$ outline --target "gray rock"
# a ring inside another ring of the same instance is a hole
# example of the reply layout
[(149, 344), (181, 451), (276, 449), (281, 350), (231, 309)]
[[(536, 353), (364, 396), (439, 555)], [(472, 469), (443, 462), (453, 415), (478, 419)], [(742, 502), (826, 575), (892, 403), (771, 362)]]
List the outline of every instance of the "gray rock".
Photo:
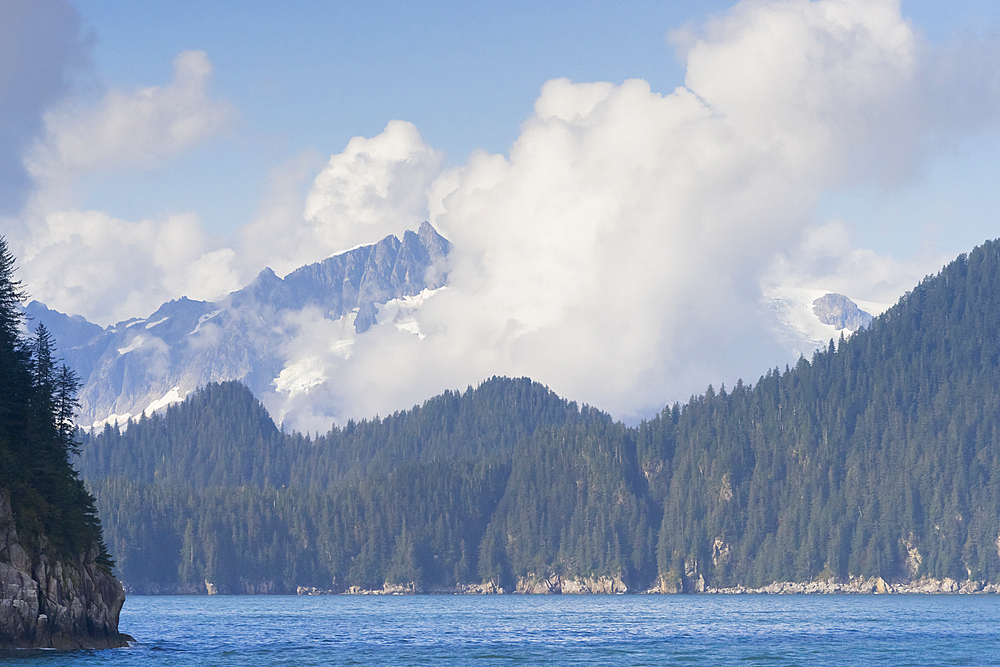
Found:
[(70, 560), (57, 560), (45, 554), (45, 536), (40, 536), (40, 553), (33, 559), (21, 545), (15, 527), (9, 496), (0, 491), (0, 648), (106, 648), (127, 646), (132, 638), (118, 631), (119, 616), (125, 597), (121, 584), (109, 573), (102, 570), (96, 563), (98, 552), (96, 546), (87, 553)]
[(826, 324), (834, 326), (837, 330), (847, 329), (853, 332), (870, 324), (873, 319), (872, 315), (862, 310), (852, 301), (842, 294), (830, 293), (813, 301), (813, 311), (820, 321)]

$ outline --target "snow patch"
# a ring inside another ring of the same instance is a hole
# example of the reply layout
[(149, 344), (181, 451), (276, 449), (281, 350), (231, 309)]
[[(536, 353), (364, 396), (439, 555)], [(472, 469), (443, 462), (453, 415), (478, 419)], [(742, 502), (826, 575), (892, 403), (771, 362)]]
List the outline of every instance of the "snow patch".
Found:
[(394, 320), (394, 324), (398, 330), (416, 335), (421, 339), (425, 338), (425, 335), (420, 332), (419, 324), (415, 318), (409, 317), (411, 318), (398, 318)]
[(391, 300), (379, 307), (378, 323), (381, 324), (391, 320), (398, 330), (416, 335), (421, 339), (426, 337), (420, 330), (419, 323), (415, 317), (416, 311), (430, 298), (447, 287), (443, 287), (435, 289), (424, 289), (420, 293)]
[(126, 413), (122, 414), (113, 414), (102, 420), (95, 421), (90, 427), (92, 430), (97, 429), (103, 429), (105, 425), (113, 425), (118, 423), (122, 431), (127, 426), (128, 420), (132, 417), (131, 413)]
[(202, 325), (206, 322), (223, 312), (223, 309), (219, 309), (210, 313), (200, 316), (198, 322), (196, 326), (188, 335), (193, 335), (199, 332)]
[(130, 344), (126, 347), (122, 348), (118, 348), (117, 350), (120, 355), (123, 355), (137, 349), (141, 346), (145, 339), (143, 335), (136, 335), (132, 340)]
[(170, 316), (167, 316), (155, 322), (150, 323), (146, 324), (145, 328), (148, 330), (168, 320)]
[(149, 415), (162, 408), (172, 403), (181, 402), (184, 397), (180, 395), (179, 386), (175, 386), (160, 399), (152, 402), (143, 410), (143, 414)]
[(839, 331), (832, 325), (825, 324), (814, 314), (813, 305), (814, 300), (833, 292), (828, 290), (797, 288), (781, 288), (770, 291), (766, 296), (770, 307), (781, 326), (775, 331), (788, 345), (794, 353), (809, 356), (818, 348), (826, 346), (831, 339), (836, 340), (843, 334), (848, 337), (852, 333), (848, 330)]
[(272, 382), (278, 391), (288, 393), (290, 398), (298, 394), (307, 392), (313, 387), (324, 382), (327, 378), (321, 360), (315, 357), (308, 357), (284, 368)]

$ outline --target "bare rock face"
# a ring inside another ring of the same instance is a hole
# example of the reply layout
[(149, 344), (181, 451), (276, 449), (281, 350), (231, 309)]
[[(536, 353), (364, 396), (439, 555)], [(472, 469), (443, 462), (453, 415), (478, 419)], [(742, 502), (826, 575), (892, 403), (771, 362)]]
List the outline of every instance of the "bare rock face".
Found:
[(0, 491), (0, 648), (56, 648), (63, 649), (124, 647), (132, 638), (118, 631), (119, 616), (125, 597), (122, 585), (112, 576), (97, 566), (97, 548), (72, 560), (56, 560), (43, 553), (34, 558), (21, 546), (15, 527), (9, 497)]
[(818, 319), (825, 324), (832, 325), (838, 330), (847, 329), (852, 332), (868, 326), (873, 319), (872, 315), (862, 310), (852, 301), (842, 294), (830, 293), (813, 301), (813, 310)]
[(546, 576), (532, 575), (518, 579), (515, 592), (522, 594), (622, 594), (628, 592), (628, 588), (620, 576), (573, 577), (565, 578), (555, 574), (550, 574)]
[[(282, 278), (266, 267), (249, 285), (215, 302), (195, 301), (185, 297), (162, 304), (149, 318), (129, 320), (107, 328), (51, 310), (36, 301), (25, 307), (33, 328), (42, 323), (59, 339), (61, 357), (82, 377), (80, 424), (90, 424), (116, 415), (120, 423), (163, 405), (211, 382), (239, 380), (267, 405), (275, 389), (274, 382), (287, 364), (286, 343), (299, 334), (304, 312), (317, 313), (333, 323), (355, 310), (354, 332), (361, 335), (377, 324), (377, 314), (387, 302), (443, 287), (448, 281), (450, 243), (425, 221), (417, 232), (407, 231), (401, 239), (391, 235), (372, 245), (360, 246), (297, 269)], [(267, 406), (273, 415), (280, 411), (276, 402)]]

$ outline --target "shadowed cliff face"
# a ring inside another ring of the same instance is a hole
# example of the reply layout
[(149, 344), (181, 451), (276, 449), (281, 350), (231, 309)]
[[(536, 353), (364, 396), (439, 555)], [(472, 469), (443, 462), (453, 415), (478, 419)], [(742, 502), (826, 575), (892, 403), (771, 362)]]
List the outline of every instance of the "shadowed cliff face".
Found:
[(97, 548), (72, 560), (50, 558), (44, 552), (33, 557), (22, 547), (16, 531), (8, 494), (0, 492), (0, 648), (53, 648), (64, 649), (125, 647), (132, 638), (118, 631), (119, 616), (125, 597), (122, 585), (112, 576), (96, 566)]

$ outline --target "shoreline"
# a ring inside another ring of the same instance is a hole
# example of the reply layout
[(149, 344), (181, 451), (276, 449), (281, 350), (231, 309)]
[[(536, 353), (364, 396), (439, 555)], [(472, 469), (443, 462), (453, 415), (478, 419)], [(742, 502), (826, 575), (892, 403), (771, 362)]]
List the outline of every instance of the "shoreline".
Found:
[(425, 587), (414, 584), (385, 584), (381, 589), (368, 589), (352, 586), (343, 590), (323, 589), (315, 587), (299, 586), (292, 590), (279, 590), (273, 585), (248, 586), (249, 590), (238, 592), (228, 592), (209, 582), (203, 586), (187, 585), (180, 587), (145, 587), (142, 591), (126, 585), (127, 595), (144, 596), (166, 595), (173, 596), (262, 595), (331, 596), (342, 595), (365, 596), (406, 595), (693, 595), (926, 595), (969, 594), (986, 595), (1000, 593), (1000, 584), (975, 580), (959, 581), (948, 578), (890, 582), (880, 577), (852, 577), (845, 582), (832, 579), (803, 582), (776, 582), (760, 587), (716, 587), (706, 586), (701, 590), (682, 592), (674, 590), (662, 591), (658, 585), (645, 590), (628, 590), (620, 580), (603, 577), (596, 579), (532, 579), (519, 581), (515, 590), (507, 591), (491, 583), (462, 585), (447, 587), (434, 585)]

